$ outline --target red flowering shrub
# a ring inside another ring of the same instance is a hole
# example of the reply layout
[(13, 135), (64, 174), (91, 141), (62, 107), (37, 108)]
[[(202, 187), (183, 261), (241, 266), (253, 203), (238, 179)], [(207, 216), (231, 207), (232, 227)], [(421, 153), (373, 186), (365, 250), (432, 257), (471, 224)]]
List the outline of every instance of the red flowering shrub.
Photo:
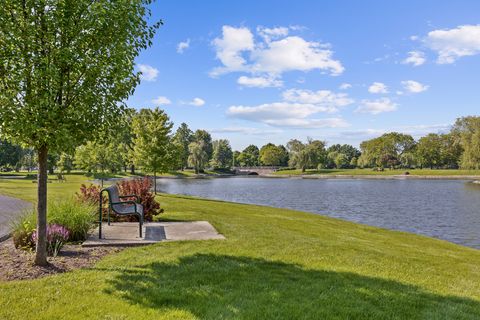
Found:
[[(152, 184), (150, 179), (146, 177), (142, 179), (124, 180), (117, 183), (121, 195), (129, 195), (133, 194), (139, 196), (140, 202), (143, 206), (144, 210), (144, 217), (145, 221), (153, 221), (153, 216), (157, 215), (164, 211), (160, 208), (160, 204), (155, 200), (155, 196), (151, 189)], [(136, 221), (137, 218), (132, 216), (132, 221)], [(133, 197), (131, 200), (135, 200)]]
[[(91, 184), (87, 186), (83, 183), (80, 188), (80, 192), (76, 193), (77, 200), (81, 202), (85, 202), (97, 205), (98, 207), (99, 201), (99, 196), (101, 189), (101, 187), (97, 185)], [(105, 192), (102, 197), (103, 214), (107, 214), (108, 202), (108, 198)]]

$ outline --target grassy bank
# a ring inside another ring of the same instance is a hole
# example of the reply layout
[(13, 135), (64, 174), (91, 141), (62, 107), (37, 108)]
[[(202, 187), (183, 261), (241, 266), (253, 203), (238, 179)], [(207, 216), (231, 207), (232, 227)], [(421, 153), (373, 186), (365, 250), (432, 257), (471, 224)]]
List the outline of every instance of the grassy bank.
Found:
[[(480, 251), (433, 239), (400, 232), (394, 232), (301, 212), (167, 195), (160, 195), (159, 200), (166, 211), (164, 218), (171, 220), (209, 220), (228, 240), (192, 242), (168, 242), (146, 247), (129, 249), (106, 258), (92, 268), (30, 281), (0, 283), (0, 319), (277, 319), (478, 319), (480, 315)], [(69, 181), (62, 192), (51, 185), (51, 197), (72, 193), (74, 181)], [(0, 185), (0, 193), (14, 195), (14, 190), (5, 186), (9, 181), (16, 186), (18, 181), (9, 180)], [(32, 200), (34, 192), (17, 187), (18, 197)]]
[(371, 169), (326, 169), (316, 170), (310, 169), (302, 173), (301, 170), (282, 170), (275, 172), (275, 175), (332, 175), (330, 176), (341, 175), (353, 176), (372, 175), (386, 176), (395, 175), (402, 175), (408, 171), (410, 175), (423, 176), (480, 176), (480, 170), (474, 170), (446, 169), (408, 169), (394, 170), (386, 169), (383, 171), (375, 171)]

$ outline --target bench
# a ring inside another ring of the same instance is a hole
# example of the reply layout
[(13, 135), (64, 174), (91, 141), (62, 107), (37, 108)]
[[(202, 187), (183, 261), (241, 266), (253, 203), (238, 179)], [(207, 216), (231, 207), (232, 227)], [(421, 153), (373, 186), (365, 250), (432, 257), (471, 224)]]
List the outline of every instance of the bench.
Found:
[[(102, 208), (103, 192), (107, 191), (108, 197), (108, 208), (107, 221), (110, 226), (110, 214), (112, 211), (116, 214), (121, 215), (134, 215), (138, 216), (139, 222), (139, 237), (142, 238), (142, 227), (144, 218), (143, 209), (143, 205), (139, 203), (141, 201), (137, 195), (130, 195), (120, 196), (118, 187), (115, 183), (114, 185), (108, 187), (101, 190), (100, 195), (100, 201), (99, 224), (99, 239), (101, 239), (103, 212)], [(131, 200), (121, 200), (128, 198), (135, 198), (135, 201)]]

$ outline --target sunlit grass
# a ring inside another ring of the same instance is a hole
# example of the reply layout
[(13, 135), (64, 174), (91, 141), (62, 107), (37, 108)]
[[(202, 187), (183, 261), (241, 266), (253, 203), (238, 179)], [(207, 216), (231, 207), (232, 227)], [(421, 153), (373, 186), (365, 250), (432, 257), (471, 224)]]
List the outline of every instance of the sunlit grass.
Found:
[[(0, 319), (293, 319), (480, 319), (480, 251), (429, 238), (406, 233), (385, 230), (312, 214), (266, 207), (231, 203), (180, 196), (162, 195), (157, 198), (166, 212), (164, 220), (207, 220), (226, 236), (227, 240), (205, 241), (168, 242), (152, 246), (129, 249), (106, 258), (92, 268), (35, 280), (0, 283)], [(80, 176), (76, 179), (67, 177), (67, 183), (50, 183), (50, 196), (63, 197), (72, 194), (85, 178)], [(7, 190), (14, 196), (16, 186), (18, 195), (26, 199), (34, 198), (33, 186), (10, 180), (0, 184), (0, 194)]]

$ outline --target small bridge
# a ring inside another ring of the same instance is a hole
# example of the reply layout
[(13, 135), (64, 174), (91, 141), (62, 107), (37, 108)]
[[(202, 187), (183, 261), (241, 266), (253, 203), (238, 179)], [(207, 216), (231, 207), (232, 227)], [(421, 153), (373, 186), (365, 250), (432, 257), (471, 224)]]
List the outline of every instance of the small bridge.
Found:
[(234, 167), (232, 168), (237, 175), (266, 175), (271, 174), (281, 169), (281, 167), (269, 166), (255, 166), (253, 167)]

